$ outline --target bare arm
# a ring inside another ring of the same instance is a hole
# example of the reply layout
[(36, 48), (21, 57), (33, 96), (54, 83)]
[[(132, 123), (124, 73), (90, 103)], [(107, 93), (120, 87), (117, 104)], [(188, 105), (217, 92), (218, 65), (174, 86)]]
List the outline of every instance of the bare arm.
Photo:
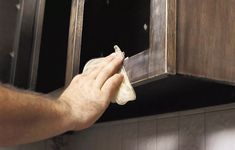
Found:
[(79, 130), (87, 128), (93, 124), (103, 113), (116, 93), (122, 81), (123, 77), (119, 74), (115, 74), (119, 68), (123, 60), (122, 55), (111, 55), (100, 59), (103, 59), (102, 63), (98, 64), (91, 72), (79, 75), (74, 78), (70, 85), (60, 97), (58, 100), (52, 100), (51, 98), (40, 95), (10, 89), (0, 86), (0, 146), (4, 146), (28, 143), (48, 138), (72, 130)]
[(14, 90), (14, 91), (6, 88), (0, 87), (0, 134), (0, 146), (6, 146), (14, 144), (19, 144), (31, 142), (43, 139), (52, 136), (57, 135), (65, 131), (70, 130), (70, 122), (66, 118), (69, 113), (65, 106), (59, 101), (51, 101), (49, 98), (41, 96), (18, 91)]

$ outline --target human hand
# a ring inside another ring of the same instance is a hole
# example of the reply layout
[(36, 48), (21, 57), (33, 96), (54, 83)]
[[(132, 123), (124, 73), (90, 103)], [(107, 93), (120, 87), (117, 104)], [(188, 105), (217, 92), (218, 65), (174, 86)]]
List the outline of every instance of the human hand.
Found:
[(123, 76), (116, 73), (119, 71), (124, 58), (121, 53), (114, 53), (104, 58), (99, 58), (101, 62), (94, 66), (95, 67), (88, 72), (85, 72), (82, 74), (76, 76), (68, 87), (60, 97), (59, 100), (68, 107), (71, 116), (68, 121), (71, 121), (72, 126), (72, 130), (79, 130), (90, 127), (98, 118), (102, 115), (109, 105), (111, 100), (117, 92), (123, 80)]

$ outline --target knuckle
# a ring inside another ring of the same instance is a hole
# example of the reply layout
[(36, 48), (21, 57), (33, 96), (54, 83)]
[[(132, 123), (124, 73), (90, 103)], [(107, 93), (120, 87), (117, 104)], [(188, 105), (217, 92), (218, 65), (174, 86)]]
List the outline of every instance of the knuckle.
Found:
[(121, 66), (121, 62), (116, 60), (117, 61), (113, 61), (111, 65), (112, 65), (113, 70), (117, 69)]
[(114, 65), (119, 66), (117, 65), (121, 65), (122, 61), (122, 60), (118, 58), (116, 59), (115, 59), (114, 63), (113, 61)]
[(107, 107), (108, 103), (108, 101), (107, 100), (103, 98), (103, 99), (100, 101), (99, 106), (101, 109), (105, 109)]
[(111, 72), (114, 70), (114, 66), (110, 64), (106, 67), (106, 72), (110, 73)]
[(76, 75), (73, 79), (73, 81), (78, 82), (80, 82), (84, 77), (84, 75), (82, 74), (78, 74), (80, 75)]
[(100, 64), (105, 66), (109, 64), (109, 61), (106, 59)]
[(74, 78), (74, 80), (79, 80), (81, 76), (80, 73), (78, 76), (77, 74)]

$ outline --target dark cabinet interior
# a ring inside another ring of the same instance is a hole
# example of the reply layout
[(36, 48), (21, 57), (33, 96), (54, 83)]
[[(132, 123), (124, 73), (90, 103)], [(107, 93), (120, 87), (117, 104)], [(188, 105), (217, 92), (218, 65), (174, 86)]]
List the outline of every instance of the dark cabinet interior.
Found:
[(53, 1), (46, 1), (45, 8), (43, 26), (41, 41), (40, 53), (39, 58), (38, 68), (37, 72), (36, 91), (47, 93), (57, 89), (64, 86), (65, 80), (65, 76), (67, 56), (68, 36), (70, 17), (71, 4), (71, 0), (64, 1), (60, 1), (56, 2), (56, 6)]
[(147, 116), (152, 115), (172, 112), (193, 109), (210, 106), (233, 103), (235, 102), (235, 87), (230, 85), (221, 84), (210, 81), (186, 76), (178, 75), (170, 76), (166, 78), (135, 87), (135, 89), (137, 96), (137, 101), (130, 102), (123, 106), (120, 106), (116, 104), (111, 104), (99, 121), (101, 122), (106, 121), (118, 120), (130, 118)]
[(108, 55), (114, 51), (113, 46), (118, 45), (124, 50), (127, 57), (132, 56), (141, 52), (149, 48), (149, 32), (150, 0), (142, 1), (144, 0), (136, 0), (133, 4), (133, 0), (93, 0), (91, 1), (85, 1), (84, 10), (83, 31), (82, 36), (81, 59), (81, 63), (80, 67), (82, 68), (88, 60), (99, 57)]
[(38, 0), (32, 0), (28, 1), (7, 1), (0, 2), (1, 12), (1, 24), (0, 22), (1, 29), (0, 50), (1, 54), (0, 59), (0, 82), (8, 82), (20, 88), (35, 90), (39, 92), (47, 93), (63, 86), (64, 87), (67, 55), (68, 35), (70, 18), (71, 0), (57, 2), (56, 7), (52, 1)]

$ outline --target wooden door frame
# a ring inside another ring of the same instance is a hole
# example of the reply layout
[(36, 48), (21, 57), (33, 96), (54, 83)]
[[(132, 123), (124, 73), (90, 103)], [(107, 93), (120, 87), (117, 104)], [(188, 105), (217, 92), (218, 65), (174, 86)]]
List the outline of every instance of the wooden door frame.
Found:
[[(176, 0), (151, 0), (150, 13), (150, 35), (149, 49), (135, 55), (126, 60), (124, 63), (126, 69), (129, 77), (131, 81), (135, 86), (146, 83), (150, 81), (158, 79), (166, 76), (170, 74), (176, 74)], [(84, 6), (85, 0), (73, 0), (72, 2), (71, 19), (70, 24), (69, 39), (67, 60), (66, 79), (66, 85), (68, 85), (71, 81), (74, 76), (79, 73), (80, 58), (82, 35), (83, 22)]]
[(35, 17), (34, 32), (34, 36), (32, 48), (31, 63), (30, 71), (29, 84), (29, 89), (31, 90), (35, 90), (37, 81), (38, 67), (39, 63), (39, 59), (41, 44), (42, 33), (43, 27), (44, 18), (45, 10), (46, 0), (37, 0), (37, 5)]
[(84, 8), (85, 0), (72, 0), (71, 14), (70, 21), (70, 25), (68, 42), (67, 59), (66, 74), (65, 85), (68, 85), (71, 81), (74, 76), (79, 73), (80, 59), (82, 36), (83, 20)]
[(35, 20), (38, 20), (35, 17), (37, 13), (39, 5), (42, 0), (34, 0), (28, 1), (24, 0), (20, 0), (19, 2), (18, 9), (17, 24), (15, 33), (15, 37), (13, 46), (12, 61), (11, 68), (10, 83), (18, 87), (25, 88), (29, 89), (30, 85), (30, 80), (32, 57), (31, 59), (33, 45), (35, 38)]

